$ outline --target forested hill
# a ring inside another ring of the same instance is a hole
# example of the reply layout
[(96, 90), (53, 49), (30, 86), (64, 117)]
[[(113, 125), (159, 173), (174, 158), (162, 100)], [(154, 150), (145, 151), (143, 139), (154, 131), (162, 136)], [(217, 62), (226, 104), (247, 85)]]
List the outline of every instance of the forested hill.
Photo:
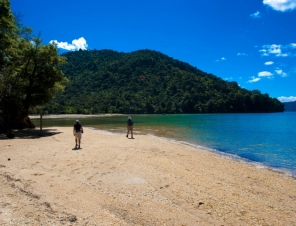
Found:
[(45, 113), (80, 113), (84, 114), (107, 113), (220, 113), (232, 112), (234, 113), (251, 112), (279, 112), (284, 111), (284, 105), (275, 98), (270, 98), (268, 94), (261, 94), (259, 90), (250, 91), (240, 88), (236, 82), (227, 82), (214, 75), (206, 73), (188, 64), (172, 58), (157, 51), (145, 50), (141, 50), (129, 53), (124, 53), (108, 50), (103, 50), (81, 51), (69, 52), (63, 55), (67, 57), (68, 63), (62, 67), (64, 74), (70, 81), (66, 88), (64, 93), (58, 95), (49, 103), (44, 107)]
[(296, 111), (296, 101), (292, 102), (285, 102), (284, 105), (285, 111)]

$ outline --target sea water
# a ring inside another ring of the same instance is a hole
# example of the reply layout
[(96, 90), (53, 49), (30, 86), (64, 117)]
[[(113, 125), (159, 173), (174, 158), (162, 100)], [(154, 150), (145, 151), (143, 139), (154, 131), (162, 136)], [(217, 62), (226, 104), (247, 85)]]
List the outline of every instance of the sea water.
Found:
[[(262, 167), (266, 167), (285, 172), (296, 177), (296, 112), (286, 112), (282, 113), (254, 114), (181, 114), (151, 115), (131, 115), (134, 122), (135, 138), (137, 134), (149, 134), (155, 136), (172, 139), (192, 145), (205, 147), (210, 151), (214, 151), (233, 158), (254, 163)], [(107, 116), (79, 118), (84, 127), (90, 127), (103, 130), (111, 131), (115, 133), (126, 133), (126, 126), (127, 116), (123, 115)], [(68, 126), (72, 127), (74, 123), (74, 119), (61, 116), (63, 118), (55, 119), (43, 119), (43, 126)], [(39, 119), (33, 119), (33, 121), (38, 127), (39, 123)]]

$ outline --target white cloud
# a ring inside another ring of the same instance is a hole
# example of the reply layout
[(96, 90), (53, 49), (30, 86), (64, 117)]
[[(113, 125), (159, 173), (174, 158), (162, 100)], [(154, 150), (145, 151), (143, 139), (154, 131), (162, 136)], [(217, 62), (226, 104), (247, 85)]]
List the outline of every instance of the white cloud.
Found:
[(256, 12), (252, 14), (250, 14), (250, 17), (255, 18), (260, 18), (261, 16), (259, 11)]
[[(266, 56), (273, 55), (277, 57), (286, 57), (290, 55), (286, 53), (282, 53), (281, 47), (282, 49), (282, 46), (285, 50), (287, 47), (285, 46), (279, 45), (274, 44), (270, 45), (262, 45), (263, 49), (261, 49), (258, 51), (262, 53), (261, 56)], [(291, 47), (291, 43), (290, 45), (288, 47)]]
[(280, 53), (282, 54), (278, 54), (275, 56), (285, 57), (290, 56), (286, 53)]
[(72, 42), (72, 44), (70, 44), (67, 42), (59, 42), (56, 40), (51, 40), (50, 43), (52, 44), (56, 44), (58, 48), (69, 50), (73, 50), (71, 51), (82, 49), (82, 50), (86, 50), (88, 45), (87, 44), (85, 39), (83, 38), (85, 37), (82, 37), (78, 39), (74, 39)]
[(275, 10), (284, 12), (289, 10), (293, 10), (296, 9), (296, 0), (263, 0), (263, 4), (267, 5), (274, 9)]
[(267, 71), (261, 71), (263, 72), (259, 72), (258, 75), (260, 77), (271, 77), (272, 75), (273, 74)]
[(248, 83), (252, 83), (257, 82), (262, 78), (256, 78), (253, 76), (251, 80), (248, 81)]
[(282, 76), (283, 77), (287, 77), (287, 73), (286, 73), (282, 71), (284, 70), (278, 69), (274, 71), (277, 73), (277, 74)]
[(227, 59), (223, 57), (219, 60), (215, 60), (215, 62), (219, 62), (221, 59), (221, 61), (225, 61)]
[(271, 65), (275, 63), (271, 61), (270, 61), (266, 62), (265, 61), (265, 65)]
[(291, 43), (290, 46), (292, 48), (296, 48), (296, 43)]
[(247, 83), (253, 83), (257, 82), (261, 80), (261, 78), (265, 77), (269, 79), (272, 79), (273, 78), (273, 74), (267, 71), (263, 71), (258, 73), (258, 77), (253, 76), (253, 78), (252, 76), (250, 81), (249, 79)]
[(281, 54), (281, 45), (280, 45), (273, 44), (269, 46), (269, 51), (268, 49), (269, 53), (274, 54)]
[(244, 53), (237, 53), (237, 56), (248, 56), (248, 54)]
[(286, 96), (281, 96), (277, 98), (279, 101), (284, 102), (291, 102), (296, 101), (296, 96), (284, 97)]

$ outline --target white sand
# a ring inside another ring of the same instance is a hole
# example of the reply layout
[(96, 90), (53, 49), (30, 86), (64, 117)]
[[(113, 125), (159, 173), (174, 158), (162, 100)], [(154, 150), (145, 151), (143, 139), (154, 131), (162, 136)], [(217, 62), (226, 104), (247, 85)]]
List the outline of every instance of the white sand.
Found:
[(112, 134), (96, 130), (84, 129), (82, 144), (82, 150), (72, 150), (75, 144), (71, 128), (56, 127), (45, 129), (42, 137), (38, 137), (38, 131), (28, 130), (15, 134), (22, 138), (10, 139), (0, 138), (0, 225), (187, 225), (296, 225), (296, 179), (286, 175), (266, 169), (260, 169), (246, 163), (242, 163), (216, 155), (212, 153), (174, 142), (159, 139), (144, 135), (138, 135), (133, 139), (127, 139), (124, 134)]

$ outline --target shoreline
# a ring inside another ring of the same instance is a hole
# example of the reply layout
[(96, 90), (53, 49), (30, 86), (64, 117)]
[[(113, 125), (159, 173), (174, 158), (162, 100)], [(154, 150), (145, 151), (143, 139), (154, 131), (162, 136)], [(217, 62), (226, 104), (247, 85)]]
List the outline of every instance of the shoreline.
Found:
[[(283, 168), (278, 168), (266, 165), (262, 162), (258, 162), (245, 158), (241, 157), (237, 155), (225, 152), (212, 148), (188, 142), (180, 141), (173, 138), (161, 137), (159, 137), (153, 134), (146, 134), (153, 137), (157, 139), (164, 140), (169, 142), (178, 143), (182, 145), (186, 145), (200, 151), (203, 151), (215, 154), (223, 158), (229, 159), (234, 161), (243, 163), (258, 168), (262, 168), (270, 170), (277, 173), (283, 174), (290, 177), (294, 178), (296, 181), (296, 172), (289, 170), (291, 169)], [(99, 129), (94, 128), (95, 130), (99, 130)], [(105, 131), (103, 130), (101, 130), (101, 131)]]
[[(108, 117), (117, 116), (122, 116), (126, 114), (88, 114), (90, 115), (82, 114), (52, 114), (50, 115), (44, 115), (41, 117), (45, 119), (50, 118), (81, 118), (98, 117), (103, 117), (110, 116)], [(31, 119), (36, 119), (40, 118), (40, 115), (32, 115), (28, 117)]]
[(135, 135), (135, 139), (127, 139), (123, 133), (114, 133), (96, 129), (86, 128), (82, 140), (82, 150), (71, 150), (74, 146), (74, 139), (71, 127), (47, 127), (42, 136), (38, 136), (38, 130), (23, 131), (22, 137), (11, 140), (7, 139), (1, 139), (0, 162), (0, 182), (3, 186), (0, 192), (0, 224), (23, 224), (27, 221), (29, 225), (51, 224), (62, 225), (69, 223), (76, 225), (94, 224), (133, 225), (266, 225), (296, 225), (296, 220), (296, 179), (266, 168), (258, 168), (250, 164), (222, 157), (216, 153), (212, 153), (204, 149), (179, 142), (145, 135)]
[[(295, 172), (287, 168), (279, 168), (273, 167), (263, 163), (264, 162), (258, 162), (245, 158), (241, 157), (237, 155), (221, 151), (217, 149), (212, 148), (198, 144), (188, 142), (184, 141), (178, 140), (174, 138), (162, 136), (158, 136), (152, 133), (138, 133), (138, 134), (134, 132), (134, 135), (145, 135), (153, 137), (154, 139), (158, 139), (174, 143), (188, 146), (200, 151), (203, 151), (215, 154), (221, 157), (222, 158), (226, 158), (237, 162), (241, 162), (252, 166), (258, 168), (262, 168), (270, 170), (277, 173), (283, 174), (292, 178), (296, 179), (296, 170)], [(121, 134), (121, 132), (111, 130), (107, 130), (91, 127), (83, 127), (90, 129), (108, 133), (113, 134)]]
[[(222, 157), (230, 158), (231, 159), (235, 161), (241, 161), (259, 168), (266, 168), (276, 172), (282, 173), (294, 178), (296, 178), (296, 171), (288, 168), (282, 168), (271, 166), (267, 164), (264, 164), (264, 162), (253, 161), (253, 160), (238, 156), (238, 155), (225, 152), (221, 151), (217, 149), (193, 143), (180, 141), (174, 138), (164, 136), (160, 138), (164, 138), (163, 139), (175, 140), (178, 142), (184, 143), (195, 147), (204, 149), (210, 152), (216, 153)], [(49, 115), (43, 116), (43, 119), (49, 119), (68, 118), (79, 118), (84, 119), (82, 118), (101, 117), (126, 116), (128, 115), (126, 114), (111, 114), (107, 113), (109, 114), (86, 115), (82, 114), (69, 114)], [(93, 128), (97, 130), (107, 131), (111, 133), (118, 133), (120, 132), (115, 132), (109, 129), (103, 129)], [(36, 116), (30, 116), (31, 119), (37, 119), (41, 117), (39, 116), (34, 115)], [(155, 138), (159, 138), (157, 134), (155, 134), (151, 133), (151, 135), (157, 137)], [(148, 135), (149, 133), (145, 132), (147, 133), (142, 133)]]

